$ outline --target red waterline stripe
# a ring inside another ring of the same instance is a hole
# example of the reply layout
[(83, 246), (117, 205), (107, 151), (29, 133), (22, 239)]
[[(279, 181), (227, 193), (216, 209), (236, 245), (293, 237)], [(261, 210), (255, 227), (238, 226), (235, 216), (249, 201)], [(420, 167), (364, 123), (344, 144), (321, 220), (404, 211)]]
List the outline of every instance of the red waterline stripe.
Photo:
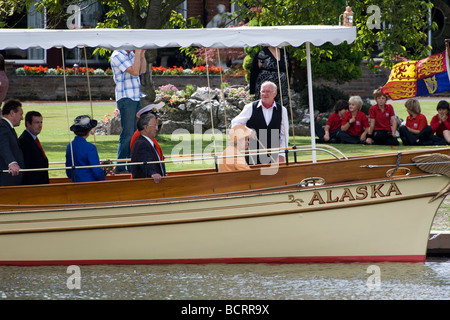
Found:
[(155, 264), (197, 264), (220, 263), (229, 263), (233, 264), (244, 263), (248, 264), (255, 263), (285, 263), (289, 264), (298, 263), (339, 263), (362, 262), (425, 262), (427, 255), (391, 255), (383, 256), (341, 256), (307, 257), (279, 257), (245, 258), (219, 258), (197, 259), (147, 259), (125, 260), (58, 260), (22, 261), (0, 261), (0, 265), (19, 266), (32, 266), (55, 265), (94, 265), (115, 264), (136, 265), (140, 264), (144, 265)]

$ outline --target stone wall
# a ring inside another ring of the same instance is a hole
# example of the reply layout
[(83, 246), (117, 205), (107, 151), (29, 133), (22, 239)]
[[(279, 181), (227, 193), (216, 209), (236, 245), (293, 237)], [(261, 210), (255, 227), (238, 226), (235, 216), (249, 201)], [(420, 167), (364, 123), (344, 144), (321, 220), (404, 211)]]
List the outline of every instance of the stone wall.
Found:
[[(65, 101), (64, 76), (18, 76), (12, 73), (7, 75), (10, 83), (7, 98), (15, 98), (24, 101), (36, 100), (47, 101)], [(114, 90), (115, 86), (112, 76), (90, 76), (89, 79), (92, 100), (115, 100)], [(153, 80), (156, 88), (163, 85), (171, 84), (175, 85), (178, 89), (183, 90), (189, 84), (195, 87), (204, 87), (208, 86), (207, 76), (153, 76)], [(66, 76), (68, 100), (73, 101), (89, 101), (89, 90), (87, 76)], [(244, 77), (230, 77), (226, 79), (231, 85), (240, 85), (244, 86), (247, 84)], [(210, 84), (212, 88), (216, 88), (220, 87), (220, 76), (210, 76)]]

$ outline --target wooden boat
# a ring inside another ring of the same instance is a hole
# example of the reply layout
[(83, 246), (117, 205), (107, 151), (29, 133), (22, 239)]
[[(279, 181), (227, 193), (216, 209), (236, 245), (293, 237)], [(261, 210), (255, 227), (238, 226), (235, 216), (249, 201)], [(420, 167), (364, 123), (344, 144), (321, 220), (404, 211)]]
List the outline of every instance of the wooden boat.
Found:
[(391, 154), (345, 159), (283, 164), (274, 173), (273, 168), (262, 166), (239, 172), (218, 172), (203, 170), (173, 173), (156, 185), (152, 179), (130, 179), (123, 175), (107, 181), (82, 183), (53, 182), (49, 185), (6, 187), (0, 188), (0, 265), (15, 265), (128, 263), (133, 264), (168, 263), (216, 263), (378, 261), (419, 262), (425, 259), (427, 242), (433, 218), (443, 198), (430, 202), (450, 181), (445, 175), (424, 172), (415, 165), (412, 159), (423, 154), (437, 154), (450, 157), (450, 148), (444, 148), (418, 152), (405, 152), (398, 161), (399, 154)]
[[(102, 182), (72, 183), (56, 178), (50, 185), (0, 187), (0, 265), (102, 264), (198, 263), (218, 263), (376, 261), (420, 262), (425, 260), (427, 242), (434, 215), (449, 187), (449, 178), (440, 168), (449, 169), (449, 161), (433, 160), (435, 156), (447, 159), (450, 155), (450, 148), (318, 161), (291, 162), (270, 166), (254, 166), (249, 170), (234, 172), (216, 172), (212, 170), (195, 170), (171, 173), (157, 185), (150, 179), (134, 179), (121, 175)], [(13, 47), (23, 48), (40, 43), (42, 47), (84, 45), (118, 48), (111, 41), (117, 41), (126, 48), (164, 46), (160, 43), (150, 44), (146, 41), (156, 36), (139, 33), (135, 40), (128, 30), (121, 40), (119, 34), (95, 30), (70, 33), (33, 30), (2, 35), (1, 49)], [(255, 33), (246, 29), (222, 30), (224, 40), (230, 32), (236, 33), (223, 46), (244, 45), (299, 45), (309, 40), (294, 41), (304, 35), (338, 43), (356, 35), (355, 29), (321, 27), (315, 28), (255, 28)], [(194, 36), (174, 35), (171, 31), (162, 35), (167, 44), (179, 44), (178, 39), (193, 38), (184, 46), (210, 41), (215, 45), (219, 40), (205, 36), (215, 30), (189, 30)], [(250, 38), (242, 42), (240, 37), (248, 32)], [(264, 38), (264, 42), (254, 43), (257, 38)], [(313, 140), (312, 150), (317, 150)]]

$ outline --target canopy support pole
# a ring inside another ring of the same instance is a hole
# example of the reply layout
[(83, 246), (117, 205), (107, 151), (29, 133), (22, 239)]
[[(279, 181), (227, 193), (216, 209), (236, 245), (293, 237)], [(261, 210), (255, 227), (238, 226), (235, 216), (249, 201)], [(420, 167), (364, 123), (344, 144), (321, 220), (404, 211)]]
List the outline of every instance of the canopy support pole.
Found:
[(313, 163), (317, 162), (316, 155), (315, 146), (316, 148), (315, 137), (315, 133), (314, 112), (313, 97), (312, 82), (311, 61), (310, 46), (310, 42), (306, 42), (306, 47), (307, 69), (308, 90), (309, 104), (310, 122), (311, 144), (313, 150), (312, 153), (312, 161)]
[[(86, 69), (87, 82), (89, 97), (91, 112), (91, 118), (94, 119), (93, 107), (92, 100), (91, 89), (89, 73), (88, 61), (87, 56), (86, 48), (84, 45), (84, 53)], [(95, 146), (96, 144), (96, 139), (95, 130), (93, 130), (94, 144)]]
[(71, 155), (72, 167), (72, 171), (73, 181), (76, 182), (75, 168), (74, 157), (73, 148), (70, 130), (69, 108), (68, 103), (68, 95), (67, 91), (66, 72), (65, 62), (64, 51), (64, 47), (61, 47), (61, 53), (63, 69), (64, 90), (65, 94), (66, 110), (67, 121), (68, 131), (68, 136)]

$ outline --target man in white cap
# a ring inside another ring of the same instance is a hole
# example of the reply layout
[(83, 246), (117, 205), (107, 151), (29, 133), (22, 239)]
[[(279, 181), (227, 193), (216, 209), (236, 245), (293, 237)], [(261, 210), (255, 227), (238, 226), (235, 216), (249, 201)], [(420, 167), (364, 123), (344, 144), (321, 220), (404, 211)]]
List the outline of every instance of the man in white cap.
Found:
[(165, 174), (165, 168), (163, 163), (159, 163), (161, 160), (157, 152), (154, 147), (153, 140), (155, 137), (158, 130), (158, 121), (156, 115), (151, 112), (147, 112), (138, 118), (137, 127), (140, 132), (140, 135), (136, 141), (131, 153), (131, 161), (134, 163), (140, 163), (142, 164), (130, 166), (133, 179), (140, 178), (152, 178), (155, 183), (159, 183)]
[[(161, 102), (157, 104), (150, 104), (143, 108), (137, 112), (136, 117), (139, 118), (144, 114), (149, 113), (147, 112), (153, 113), (156, 117), (158, 120), (159, 116), (158, 110), (162, 108), (165, 104), (164, 102)], [(152, 140), (154, 144), (155, 149), (156, 149), (161, 160), (165, 159), (164, 158), (162, 150), (159, 144), (154, 137)], [(140, 131), (137, 129), (133, 135), (131, 139), (130, 145), (130, 149), (131, 151), (133, 147), (135, 142), (140, 135)]]

